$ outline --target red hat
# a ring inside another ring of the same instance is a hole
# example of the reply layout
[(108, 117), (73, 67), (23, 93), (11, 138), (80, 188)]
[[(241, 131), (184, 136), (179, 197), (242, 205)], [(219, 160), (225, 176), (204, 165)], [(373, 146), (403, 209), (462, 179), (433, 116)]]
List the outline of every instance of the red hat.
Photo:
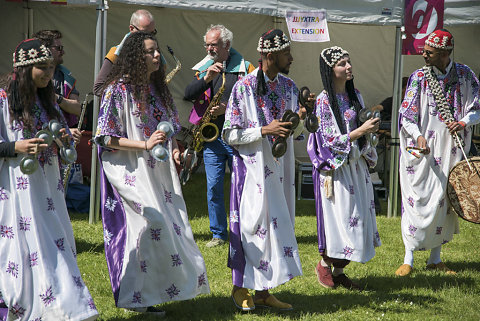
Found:
[(435, 48), (449, 50), (449, 49), (453, 49), (454, 45), (453, 37), (451, 33), (444, 29), (440, 29), (435, 31), (430, 34), (425, 42), (425, 45), (428, 45)]

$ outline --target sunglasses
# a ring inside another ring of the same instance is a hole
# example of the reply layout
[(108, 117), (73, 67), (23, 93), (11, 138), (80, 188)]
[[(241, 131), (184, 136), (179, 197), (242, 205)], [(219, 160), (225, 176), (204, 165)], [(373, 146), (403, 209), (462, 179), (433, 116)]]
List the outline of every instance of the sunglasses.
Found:
[[(148, 32), (144, 30), (141, 30), (137, 27), (134, 25), (131, 26), (134, 27), (137, 31)], [(157, 33), (157, 29), (155, 29), (151, 32), (149, 32), (153, 35), (156, 35)]]

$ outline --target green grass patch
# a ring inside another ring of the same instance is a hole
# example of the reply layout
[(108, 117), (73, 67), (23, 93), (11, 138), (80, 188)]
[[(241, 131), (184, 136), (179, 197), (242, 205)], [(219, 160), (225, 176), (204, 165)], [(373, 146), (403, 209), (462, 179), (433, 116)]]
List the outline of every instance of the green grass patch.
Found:
[[(377, 216), (377, 223), (383, 245), (377, 249), (377, 255), (366, 264), (352, 262), (345, 270), (349, 277), (367, 289), (361, 292), (351, 291), (342, 288), (330, 290), (323, 288), (317, 283), (314, 268), (320, 257), (317, 250), (316, 219), (313, 201), (305, 200), (297, 201), (296, 233), (304, 275), (270, 291), (281, 300), (293, 304), (294, 310), (283, 314), (260, 308), (247, 314), (237, 311), (230, 298), (231, 286), (231, 274), (227, 264), (228, 246), (210, 249), (205, 247), (211, 236), (207, 211), (205, 179), (203, 174), (196, 174), (184, 188), (184, 196), (195, 239), (205, 259), (211, 291), (211, 295), (201, 295), (193, 300), (167, 303), (161, 306), (167, 313), (166, 320), (394, 320), (480, 320), (480, 251), (479, 246), (480, 226), (460, 220), (460, 234), (455, 236), (453, 241), (443, 246), (442, 258), (448, 266), (459, 273), (455, 276), (424, 270), (429, 252), (415, 252), (415, 269), (411, 277), (401, 278), (394, 276), (395, 271), (403, 262), (404, 248), (400, 232), (400, 218), (388, 218), (382, 213)], [(103, 250), (103, 235), (101, 222), (89, 225), (87, 214), (71, 214), (77, 245), (79, 267), (100, 314), (100, 320), (155, 320), (154, 317), (125, 311), (115, 307)], [(387, 206), (383, 202), (381, 210), (386, 211)], [(226, 179), (226, 191), (228, 191), (228, 179)]]

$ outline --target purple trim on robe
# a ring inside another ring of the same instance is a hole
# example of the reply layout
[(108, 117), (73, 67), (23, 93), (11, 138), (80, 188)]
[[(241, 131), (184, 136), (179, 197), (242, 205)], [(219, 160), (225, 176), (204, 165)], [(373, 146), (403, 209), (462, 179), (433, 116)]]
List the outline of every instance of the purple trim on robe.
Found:
[(318, 249), (320, 254), (322, 255), (325, 253), (326, 247), (325, 228), (324, 221), (324, 217), (322, 205), (320, 177), (319, 171), (314, 167), (312, 171), (312, 175), (314, 188), (315, 202), (315, 206), (317, 222), (317, 233)]
[[(98, 154), (100, 166), (101, 186), (101, 209), (103, 225), (104, 230), (108, 230), (108, 232), (112, 234), (109, 244), (104, 243), (106, 260), (116, 306), (118, 304), (118, 300), (120, 289), (120, 278), (122, 270), (125, 251), (126, 237), (126, 216), (121, 197), (120, 196), (113, 185), (109, 183), (108, 179), (103, 170), (102, 161), (101, 157), (103, 152), (109, 152), (105, 149), (99, 146), (98, 150)], [(105, 208), (105, 204), (108, 198), (117, 202), (113, 212)]]
[(1, 307), (0, 310), (0, 321), (6, 321), (8, 316), (8, 308), (6, 307)]
[[(228, 265), (232, 270), (232, 280), (233, 284), (239, 287), (243, 287), (243, 279), (246, 262), (242, 244), (240, 227), (241, 219), (240, 215), (238, 215), (238, 222), (233, 222), (230, 219), (230, 246), (235, 252), (234, 258), (232, 259), (230, 254), (230, 250), (229, 248)], [(240, 205), (246, 174), (246, 168), (237, 150), (233, 149), (233, 165), (233, 172), (231, 184), (230, 201), (230, 212), (235, 211), (239, 214)]]
[(312, 174), (313, 183), (314, 187), (315, 203), (317, 222), (317, 236), (319, 253), (324, 255), (326, 248), (325, 229), (321, 195), (320, 170), (329, 170), (331, 169), (326, 159), (334, 158), (329, 148), (324, 148), (318, 143), (321, 139), (319, 133), (311, 133), (309, 137), (307, 145), (307, 152), (309, 155), (313, 165)]

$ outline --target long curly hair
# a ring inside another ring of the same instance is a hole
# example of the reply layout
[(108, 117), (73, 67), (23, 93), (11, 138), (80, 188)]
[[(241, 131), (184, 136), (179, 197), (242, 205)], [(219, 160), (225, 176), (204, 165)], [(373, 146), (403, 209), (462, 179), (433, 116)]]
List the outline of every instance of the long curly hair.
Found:
[(129, 84), (133, 85), (133, 94), (135, 99), (140, 102), (144, 102), (146, 98), (144, 94), (149, 85), (152, 84), (157, 94), (158, 94), (166, 108), (171, 108), (172, 96), (165, 82), (165, 69), (164, 60), (160, 58), (160, 65), (159, 69), (151, 74), (149, 80), (147, 77), (147, 68), (145, 55), (147, 54), (145, 47), (144, 41), (150, 39), (158, 43), (153, 34), (139, 31), (130, 34), (125, 41), (118, 57), (115, 61), (114, 65), (102, 89), (103, 91), (112, 83), (118, 82), (121, 78), (123, 83)]
[[(345, 122), (341, 114), (337, 99), (336, 94), (333, 83), (333, 67), (328, 66), (320, 54), (319, 60), (321, 77), (324, 89), (327, 93), (329, 102), (338, 126), (342, 134), (346, 134)], [(350, 102), (353, 106), (356, 112), (356, 121), (357, 125), (360, 125), (359, 116), (360, 111), (362, 107), (355, 90), (353, 79), (346, 81), (345, 88)], [(365, 145), (366, 141), (365, 137), (363, 136), (359, 138), (359, 145), (361, 149)]]
[(7, 95), (9, 103), (9, 109), (12, 121), (22, 122), (24, 127), (32, 129), (34, 122), (32, 111), (35, 104), (36, 96), (38, 96), (41, 104), (46, 111), (50, 119), (60, 119), (60, 114), (54, 104), (55, 94), (51, 79), (45, 88), (36, 88), (32, 76), (32, 70), (35, 65), (27, 65), (29, 66), (16, 67), (11, 75), (6, 88)]

